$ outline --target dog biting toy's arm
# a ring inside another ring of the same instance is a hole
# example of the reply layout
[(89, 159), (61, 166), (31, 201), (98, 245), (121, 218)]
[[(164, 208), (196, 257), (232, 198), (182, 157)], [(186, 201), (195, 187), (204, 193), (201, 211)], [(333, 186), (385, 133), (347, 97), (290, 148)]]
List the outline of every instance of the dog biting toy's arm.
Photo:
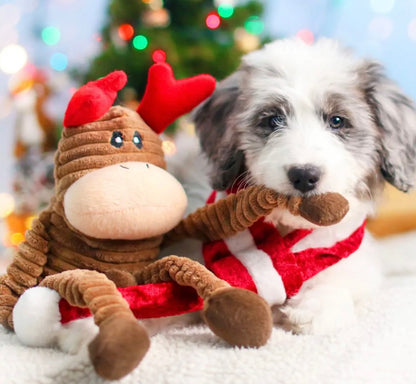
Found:
[(266, 216), (276, 208), (288, 209), (294, 215), (299, 215), (314, 224), (322, 226), (332, 225), (340, 221), (348, 211), (349, 207), (347, 199), (336, 193), (327, 193), (304, 198), (300, 197), (288, 197), (262, 186), (251, 186), (216, 202), (200, 208), (185, 218), (172, 230), (165, 237), (165, 245), (188, 237), (197, 238), (203, 241), (215, 241), (229, 237), (249, 227), (262, 217)]

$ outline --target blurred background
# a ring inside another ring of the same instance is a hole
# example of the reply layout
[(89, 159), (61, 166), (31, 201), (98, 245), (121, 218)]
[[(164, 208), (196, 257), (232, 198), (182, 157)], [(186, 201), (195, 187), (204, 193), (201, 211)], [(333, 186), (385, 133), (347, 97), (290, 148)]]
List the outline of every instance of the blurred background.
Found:
[[(139, 102), (145, 85), (147, 70), (153, 61), (168, 59), (179, 79), (206, 71), (221, 80), (236, 68), (242, 55), (273, 39), (296, 36), (308, 43), (324, 36), (338, 39), (362, 56), (377, 59), (385, 65), (387, 72), (411, 97), (416, 98), (416, 0), (265, 0), (261, 1), (225, 0), (75, 0), (0, 0), (0, 252), (6, 248), (11, 249), (19, 244), (37, 212), (48, 202), (53, 186), (53, 154), (62, 128), (61, 123), (67, 103), (78, 86), (88, 80), (96, 79), (115, 69), (124, 69), (129, 77), (128, 86), (120, 93), (119, 102), (135, 108)], [(416, 228), (416, 199), (414, 194), (407, 197), (390, 189), (377, 219), (371, 223), (373, 232), (380, 236)], [(183, 120), (171, 127), (163, 142), (167, 155), (175, 152), (174, 132), (182, 129), (192, 133), (192, 127)]]

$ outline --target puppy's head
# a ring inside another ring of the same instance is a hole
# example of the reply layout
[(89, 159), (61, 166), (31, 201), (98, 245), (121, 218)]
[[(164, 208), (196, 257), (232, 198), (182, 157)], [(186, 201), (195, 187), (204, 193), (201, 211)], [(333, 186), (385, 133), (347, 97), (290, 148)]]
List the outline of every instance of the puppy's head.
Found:
[(384, 73), (379, 64), (356, 58), (332, 40), (321, 40), (311, 46), (295, 40), (280, 40), (245, 56), (238, 71), (218, 84), (216, 91), (195, 113), (195, 120), (202, 147), (212, 165), (211, 180), (214, 189), (225, 189), (240, 181), (247, 183), (262, 184), (288, 195), (307, 195), (331, 191), (341, 193), (350, 201), (371, 202), (382, 189), (384, 179), (403, 191), (409, 190), (416, 180), (416, 114), (414, 105)]

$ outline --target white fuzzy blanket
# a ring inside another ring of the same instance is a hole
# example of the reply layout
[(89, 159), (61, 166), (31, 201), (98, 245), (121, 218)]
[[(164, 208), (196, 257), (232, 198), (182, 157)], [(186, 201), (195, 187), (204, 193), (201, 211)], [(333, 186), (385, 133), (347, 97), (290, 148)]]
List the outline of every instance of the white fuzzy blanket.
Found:
[[(387, 278), (379, 294), (362, 304), (358, 310), (358, 323), (353, 327), (333, 336), (297, 336), (276, 328), (268, 345), (257, 350), (232, 348), (219, 340), (203, 325), (168, 331), (153, 337), (150, 351), (137, 369), (118, 383), (129, 384), (149, 383), (156, 384), (219, 383), (272, 384), (339, 384), (343, 383), (360, 384), (401, 384), (416, 383), (416, 232), (383, 241), (383, 252), (393, 260), (399, 249), (408, 259), (401, 258), (395, 271), (400, 273)], [(7, 384), (92, 384), (105, 382), (97, 377), (90, 366), (85, 349), (77, 355), (68, 355), (54, 349), (33, 349), (22, 346), (13, 335), (0, 327), (0, 384)]]

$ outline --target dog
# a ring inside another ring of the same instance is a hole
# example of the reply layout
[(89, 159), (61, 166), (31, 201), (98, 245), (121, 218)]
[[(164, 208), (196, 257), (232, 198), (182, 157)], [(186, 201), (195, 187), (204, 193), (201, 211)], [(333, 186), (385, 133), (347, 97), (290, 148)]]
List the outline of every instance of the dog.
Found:
[[(296, 252), (311, 248), (329, 247), (348, 236), (374, 213), (386, 180), (401, 191), (408, 192), (416, 180), (416, 109), (414, 104), (384, 72), (383, 67), (376, 62), (358, 58), (334, 40), (322, 39), (311, 45), (295, 39), (286, 39), (273, 42), (243, 57), (241, 65), (237, 71), (219, 83), (213, 95), (196, 110), (193, 117), (202, 150), (208, 160), (210, 168), (210, 181), (213, 188), (220, 191), (253, 184), (264, 185), (287, 195), (303, 196), (328, 192), (339, 192), (349, 201), (350, 211), (340, 223), (327, 227), (317, 227), (286, 210), (277, 209), (265, 220), (271, 223), (284, 235), (298, 229), (314, 229), (309, 235), (293, 246), (292, 251)], [(274, 310), (276, 322), (297, 333), (330, 334), (355, 323), (355, 305), (361, 300), (371, 295), (379, 288), (382, 281), (382, 273), (375, 244), (370, 234), (365, 233), (362, 243), (354, 253), (306, 281), (296, 295)]]

